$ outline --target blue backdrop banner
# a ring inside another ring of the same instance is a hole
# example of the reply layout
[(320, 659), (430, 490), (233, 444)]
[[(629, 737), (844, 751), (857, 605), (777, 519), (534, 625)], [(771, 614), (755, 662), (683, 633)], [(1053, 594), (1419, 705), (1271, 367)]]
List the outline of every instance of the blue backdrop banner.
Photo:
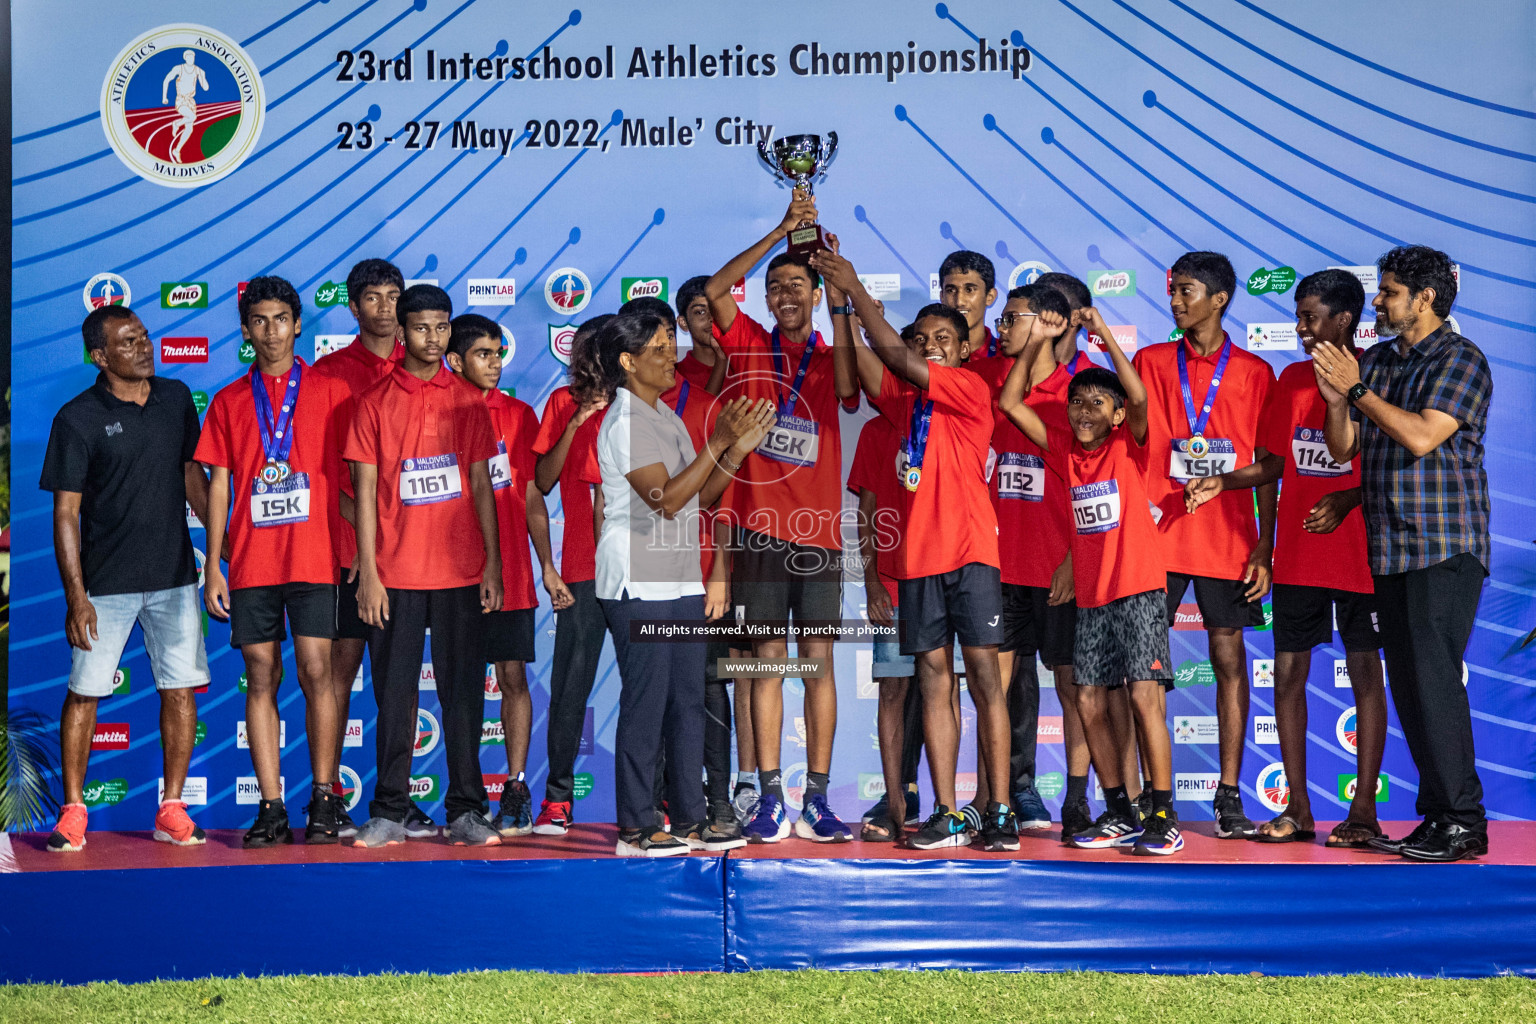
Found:
[[(1165, 268), (1189, 248), (1227, 252), (1240, 280), (1228, 323), (1233, 338), (1280, 368), (1302, 357), (1293, 328), (1293, 280), (1327, 266), (1355, 269), (1374, 293), (1376, 256), (1402, 241), (1444, 248), (1460, 266), (1455, 322), (1488, 356), (1496, 382), (1486, 457), (1493, 495), (1493, 558), (1465, 668), (1490, 816), (1536, 818), (1536, 655), (1520, 641), (1536, 623), (1530, 411), (1536, 403), (1536, 73), (1529, 59), (1536, 9), (1518, 0), (1485, 2), (1480, 19), (1446, 18), (1443, 5), (1400, 4), (1389, 19), (1358, 5), (1301, 0), (1284, 8), (1238, 0), (1219, 8), (1173, 0), (1045, 0), (1027, 5), (920, 2), (632, 5), (606, 0), (571, 10), (477, 0), (295, 0), (257, 5), (81, 0), (68, 6), (14, 3), (14, 527), (11, 704), (57, 714), (70, 666), (50, 533), (50, 496), (35, 487), (53, 413), (95, 379), (78, 334), (84, 312), (104, 302), (130, 302), (155, 338), (161, 373), (186, 381), (201, 402), (249, 368), (235, 306), (240, 283), (262, 273), (291, 279), (305, 301), (300, 353), (309, 358), (350, 342), (355, 330), (342, 285), (354, 261), (381, 256), (503, 324), (510, 349), (502, 385), (538, 408), (565, 379), (569, 325), (618, 306), (632, 286), (669, 299), (685, 278), (715, 270), (780, 219), (787, 197), (758, 166), (754, 142), (789, 134), (838, 132), (839, 158), (817, 195), (822, 218), (899, 321), (936, 296), (938, 262), (952, 249), (978, 249), (997, 263), (1000, 290), (1054, 269), (1084, 277), (1128, 349), (1169, 337)], [(96, 828), (148, 828), (155, 808), (161, 756), (154, 682), (137, 632), (124, 653), (116, 695), (102, 701), (87, 791)], [(242, 663), (216, 620), (205, 629), (213, 683), (202, 696), (188, 799), (206, 827), (245, 826), (257, 801), (243, 729)], [(1172, 634), (1179, 684), (1168, 701), (1180, 811), (1205, 818), (1217, 777), (1214, 686), (1202, 632), (1184, 615)], [(1312, 660), (1308, 783), (1321, 818), (1340, 818), (1353, 784), (1353, 709), (1338, 640)], [(869, 645), (838, 645), (839, 709), (831, 797), (846, 818), (881, 793)], [(1270, 815), (1288, 791), (1273, 725), (1271, 634), (1247, 634), (1254, 708), (1241, 779), (1255, 817)], [(576, 816), (611, 821), (618, 675), (606, 649), (578, 762)], [(415, 791), (427, 812), (440, 816), (446, 769), (430, 664), (424, 665)], [(351, 803), (372, 789), (374, 705), (366, 669), (356, 682), (342, 776)], [(1379, 799), (1383, 819), (1411, 818), (1417, 777), (1393, 717)], [(553, 621), (546, 599), (539, 612), (530, 780), (540, 793)], [(309, 785), (302, 702), (288, 651), (283, 769), (290, 794)], [(1060, 708), (1047, 688), (1041, 718), (1041, 788), (1055, 808), (1064, 779)], [(798, 805), (806, 764), (800, 683), (788, 682), (783, 745), (790, 804)], [(504, 746), (488, 720), (481, 760), (489, 782), (505, 775)], [(762, 267), (747, 278), (744, 308), (764, 320)], [(965, 701), (962, 769), (974, 769), (974, 710)], [(868, 404), (842, 421), (848, 461)], [(848, 580), (845, 613), (862, 615), (862, 583)]]

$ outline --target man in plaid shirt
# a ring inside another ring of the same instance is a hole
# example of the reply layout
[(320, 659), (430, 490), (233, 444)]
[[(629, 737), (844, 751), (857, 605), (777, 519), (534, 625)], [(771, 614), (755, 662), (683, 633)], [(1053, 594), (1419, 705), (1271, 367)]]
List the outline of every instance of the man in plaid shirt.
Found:
[(1319, 388), (1328, 405), (1325, 433), (1330, 454), (1340, 463), (1360, 456), (1369, 559), (1377, 598), (1380, 634), (1395, 706), (1421, 781), (1416, 809), (1425, 819), (1405, 840), (1374, 839), (1376, 847), (1418, 860), (1451, 861), (1487, 853), (1488, 843), (1481, 784), (1475, 766), (1469, 703), (1462, 679), (1464, 657), (1489, 560), (1489, 498), (1482, 443), (1492, 394), (1491, 374), (1483, 352), (1445, 323), (1457, 290), (1452, 262), (1445, 254), (1421, 245), (1392, 249), (1379, 260), (1380, 289), (1374, 300), (1378, 334), (1396, 339), (1368, 350), (1358, 363), (1351, 354), (1325, 342), (1313, 353)]

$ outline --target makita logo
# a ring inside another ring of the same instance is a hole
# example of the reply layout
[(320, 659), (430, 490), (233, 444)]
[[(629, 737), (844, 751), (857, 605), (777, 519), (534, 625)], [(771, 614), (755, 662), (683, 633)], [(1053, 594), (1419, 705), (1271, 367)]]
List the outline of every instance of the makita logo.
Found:
[(1052, 744), (1064, 743), (1063, 720), (1061, 716), (1039, 716), (1037, 726), (1037, 743)]
[(482, 779), (488, 798), (498, 801), (504, 791), (506, 783), (509, 777), (507, 774), (483, 774)]
[(91, 750), (127, 750), (130, 744), (130, 725), (126, 723), (98, 723), (91, 744)]
[(188, 337), (172, 338), (168, 337), (161, 340), (161, 363), (207, 363), (209, 356), (209, 345), (207, 337)]
[(1203, 618), (1196, 603), (1184, 603), (1179, 606), (1172, 624), (1172, 629), (1187, 631), (1204, 629)]

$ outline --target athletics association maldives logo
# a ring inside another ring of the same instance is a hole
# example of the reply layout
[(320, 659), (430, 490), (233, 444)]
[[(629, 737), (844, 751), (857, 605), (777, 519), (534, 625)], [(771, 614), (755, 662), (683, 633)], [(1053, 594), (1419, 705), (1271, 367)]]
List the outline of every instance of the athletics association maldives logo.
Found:
[(1258, 775), (1255, 788), (1262, 803), (1272, 812), (1281, 812), (1288, 806), (1290, 795), (1289, 782), (1282, 762), (1272, 762), (1263, 768)]
[(339, 780), (337, 786), (333, 788), (342, 799), (345, 807), (350, 813), (361, 801), (363, 786), (360, 778), (354, 770), (347, 766), (341, 764), (338, 768)]
[(131, 291), (125, 279), (116, 273), (104, 272), (95, 275), (88, 280), (81, 295), (87, 312), (109, 305), (120, 305), (127, 306), (131, 304)]
[(544, 290), (547, 303), (553, 310), (562, 315), (571, 316), (581, 312), (589, 304), (591, 293), (591, 284), (586, 275), (577, 268), (565, 267), (556, 270), (547, 278)]
[(422, 757), (432, 752), (437, 746), (441, 737), (441, 727), (437, 719), (427, 709), (418, 709), (417, 726), (413, 753), (413, 757)]
[(255, 151), (265, 117), (265, 95), (257, 66), (235, 41), (215, 30), (194, 24), (179, 23), (152, 28), (129, 43), (110, 66), (102, 86), (101, 109), (103, 128), (109, 144), (125, 165), (145, 179), (171, 188), (192, 188), (210, 184), (231, 173)]
[(1358, 753), (1357, 740), (1357, 722), (1356, 707), (1350, 707), (1341, 713), (1336, 723), (1336, 737), (1341, 747), (1348, 753), (1353, 755)]

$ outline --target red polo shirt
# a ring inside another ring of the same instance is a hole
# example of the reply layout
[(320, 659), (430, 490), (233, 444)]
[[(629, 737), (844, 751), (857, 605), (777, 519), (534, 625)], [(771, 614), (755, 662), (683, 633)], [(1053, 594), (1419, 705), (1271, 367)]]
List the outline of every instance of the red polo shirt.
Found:
[[(293, 373), (272, 377), (253, 369), (216, 393), (210, 404), (195, 455), (197, 462), (227, 469), (232, 482), (229, 514), (229, 587), (235, 589), (298, 583), (335, 583), (333, 537), (339, 523), (339, 484), (346, 472), (340, 457), (344, 441), (343, 424), (351, 418), (352, 393), (342, 381), (303, 367), (289, 432), (293, 440), (288, 460), (294, 475), (274, 488), (258, 478), (266, 462), (251, 385), (252, 372), (261, 378), (277, 420)], [(308, 480), (308, 513), (303, 522), (282, 522), (283, 515), (271, 516), (270, 526), (253, 524), (252, 499), (282, 494), (299, 482), (298, 473)]]
[[(1180, 346), (1186, 350), (1191, 389), (1196, 415), (1203, 406), (1221, 350), (1199, 357), (1183, 340), (1140, 349), (1132, 360), (1149, 393), (1148, 472), (1146, 484), (1148, 496), (1161, 512), (1158, 528), (1169, 572), (1229, 580), (1241, 579), (1249, 556), (1258, 541), (1252, 491), (1226, 491), (1191, 514), (1185, 511), (1182, 482), (1170, 477), (1173, 439), (1189, 439), (1191, 432), (1181, 389), (1177, 358)], [(1274, 373), (1265, 361), (1234, 345), (1203, 437), (1233, 442), (1236, 469), (1253, 464), (1261, 414), (1274, 383)]]
[(534, 478), (536, 459), (531, 448), (538, 431), (538, 420), (532, 406), (494, 389), (485, 395), (498, 454), (491, 461), (491, 474), (499, 525), (504, 591), (503, 611), (537, 607), (537, 602), (527, 520), (527, 488)]
[(1316, 503), (1328, 493), (1361, 486), (1359, 457), (1342, 466), (1333, 461), (1322, 438), (1327, 406), (1318, 390), (1311, 360), (1288, 365), (1282, 372), (1265, 410), (1259, 442), (1270, 452), (1283, 457), (1284, 465), (1277, 515), (1276, 538), (1273, 566), (1275, 583), (1328, 588), (1370, 594), (1374, 588), (1368, 564), (1364, 518), (1359, 508), (1351, 510), (1334, 532), (1320, 535), (1306, 531), (1302, 524)]
[[(561, 538), (561, 577), (567, 584), (595, 580), (595, 546), (593, 497), (587, 479), (601, 477), (596, 465), (596, 438), (603, 417), (601, 413), (591, 417), (578, 428), (570, 446), (558, 480), (563, 522)], [(547, 400), (533, 448), (535, 456), (542, 456), (554, 448), (579, 408), (568, 388), (563, 386), (552, 393)]]
[(876, 514), (873, 523), (879, 575), (894, 605), (898, 603), (897, 579), (889, 573), (898, 556), (897, 551), (902, 538), (899, 530), (893, 528), (899, 515), (898, 505), (903, 487), (898, 477), (898, 460), (901, 437), (885, 416), (877, 415), (865, 423), (859, 436), (846, 488), (857, 497), (862, 489), (871, 491), (875, 498)]
[(447, 589), (480, 584), (486, 557), (470, 488), (470, 467), (493, 458), (498, 452), (486, 403), (479, 391), (441, 365), (431, 380), (422, 381), (398, 363), (389, 374), (361, 397), (344, 452), (347, 460), (378, 467), (376, 559), (381, 580), (388, 588), (420, 590)]
[[(358, 398), (386, 375), (404, 357), (404, 346), (397, 340), (390, 358), (379, 358), (355, 337), (352, 343), (317, 360), (314, 365), (315, 371), (340, 379), (349, 387), (354, 399)], [(343, 518), (333, 536), (336, 564), (342, 570), (350, 569), (356, 555), (356, 538), (353, 526)], [(355, 413), (355, 402), (346, 409), (348, 417), (340, 426), (340, 435), (344, 443), (351, 426), (350, 416)], [(350, 473), (345, 473), (339, 487), (344, 494), (352, 495)]]
[[(991, 440), (997, 459), (990, 481), (991, 495), (997, 513), (1002, 583), (1048, 588), (1055, 570), (1065, 558), (1071, 542), (1072, 516), (1067, 485), (1059, 462), (1052, 460), (1005, 416), (998, 416)], [(1049, 430), (1070, 435), (1067, 417), (1067, 395), (1071, 378), (1065, 365), (1058, 365), (1054, 372), (1030, 391), (1024, 403), (1036, 411)]]
[[(791, 403), (786, 414), (814, 424), (817, 447), (814, 464), (805, 465), (810, 453), (803, 440), (810, 431), (802, 429), (794, 436), (795, 446), (781, 458), (767, 454), (772, 437), (743, 463), (731, 507), (740, 526), (789, 542), (826, 549), (841, 549), (842, 465), (838, 398), (836, 394), (831, 345), (817, 333), (811, 339), (814, 349), (799, 395), (791, 395), (792, 385), (806, 346), (783, 340), (781, 361), (774, 360), (770, 331), (740, 310), (728, 331), (716, 334), (732, 362), (733, 374), (720, 395), (724, 401), (740, 395), (777, 402), (782, 398)], [(849, 400), (856, 409), (856, 396)]]
[(909, 431), (913, 405), (916, 400), (931, 399), (934, 403), (919, 485), (914, 492), (901, 485), (899, 506), (902, 541), (890, 574), (902, 580), (945, 574), (972, 562), (999, 567), (998, 529), (985, 475), (988, 447), (994, 424), (986, 381), (968, 369), (929, 363), (929, 388), (923, 393), (885, 369), (879, 394), (872, 402), (904, 438)]
[[(697, 358), (693, 351), (691, 351), (675, 364), (676, 378), (674, 385), (660, 396), (660, 400), (664, 402), (675, 409), (678, 394), (685, 380), (689, 383), (691, 392), (707, 392), (707, 385), (713, 371), (713, 367), (705, 364)], [(727, 382), (731, 375), (729, 366), (727, 372)]]

